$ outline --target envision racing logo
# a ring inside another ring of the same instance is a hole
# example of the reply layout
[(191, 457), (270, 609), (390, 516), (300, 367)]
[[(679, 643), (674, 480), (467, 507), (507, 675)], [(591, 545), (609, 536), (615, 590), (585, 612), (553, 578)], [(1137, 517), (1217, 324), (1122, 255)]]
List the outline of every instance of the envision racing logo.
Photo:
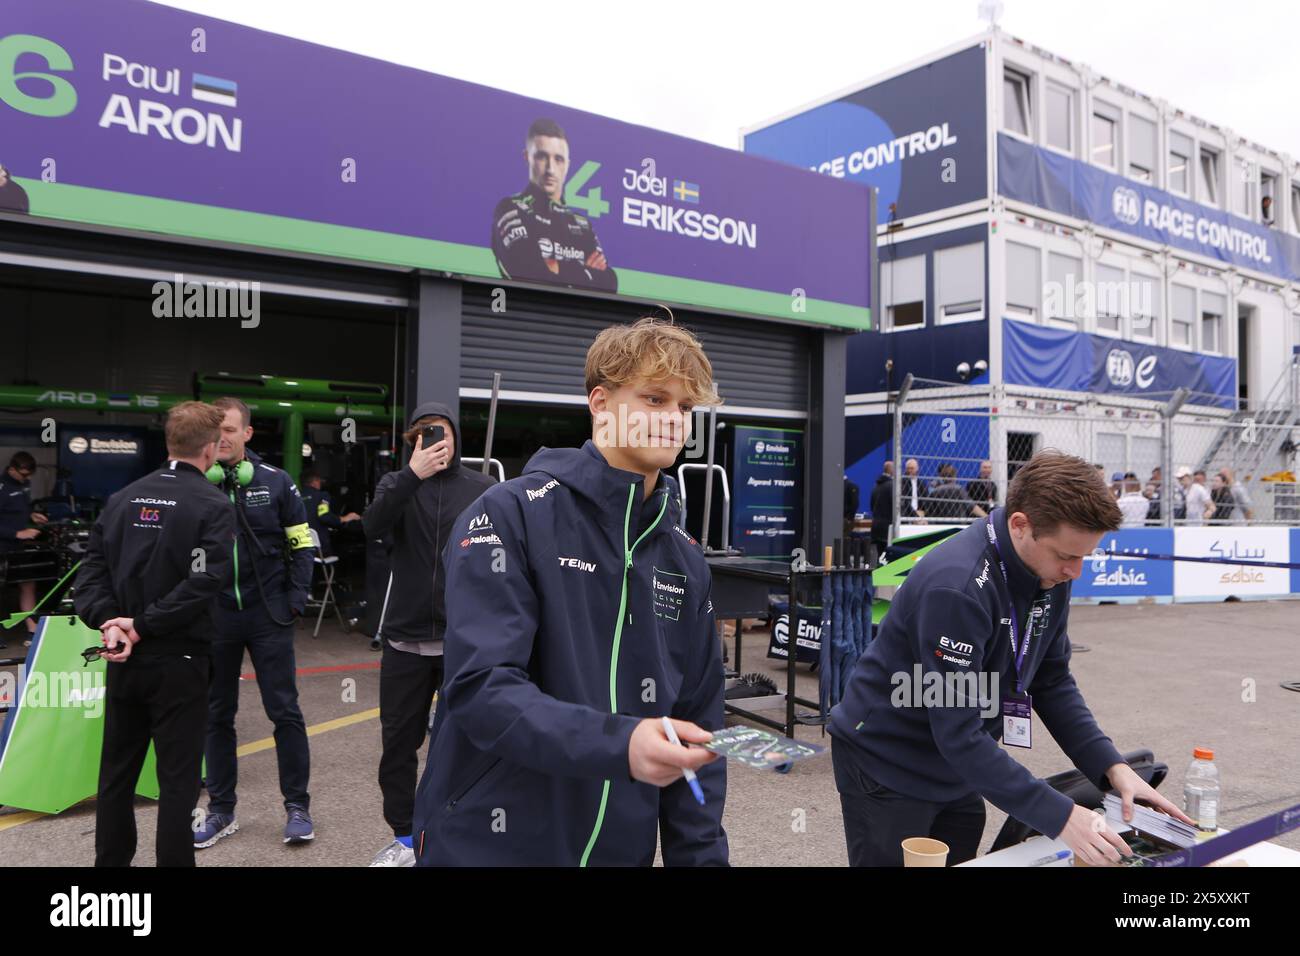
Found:
[[(816, 649), (819, 645), (820, 639), (820, 626), (812, 623), (802, 617), (797, 620), (797, 639), (799, 646)], [(786, 645), (789, 641), (789, 614), (780, 616), (773, 629), (773, 637), (779, 645)]]

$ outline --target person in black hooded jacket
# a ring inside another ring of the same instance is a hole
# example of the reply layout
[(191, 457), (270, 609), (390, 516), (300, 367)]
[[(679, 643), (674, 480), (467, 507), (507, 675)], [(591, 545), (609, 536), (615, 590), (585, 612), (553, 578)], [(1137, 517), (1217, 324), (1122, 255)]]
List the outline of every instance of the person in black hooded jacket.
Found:
[[(383, 639), (380, 687), (382, 750), (378, 775), (386, 821), (393, 830), (395, 840), (376, 855), (372, 866), (414, 865), (411, 837), (419, 752), (427, 732), (433, 696), (443, 681), (443, 637), (446, 625), (444, 572), (439, 555), (459, 515), (495, 481), (486, 475), (461, 466), (459, 433), (448, 406), (432, 401), (416, 407), (404, 439), (412, 449), (408, 465), (383, 477), (362, 520), (367, 537), (373, 539), (392, 534), (392, 584), (387, 610), (381, 626)], [(444, 439), (425, 448), (422, 433), (430, 425), (444, 428)]]

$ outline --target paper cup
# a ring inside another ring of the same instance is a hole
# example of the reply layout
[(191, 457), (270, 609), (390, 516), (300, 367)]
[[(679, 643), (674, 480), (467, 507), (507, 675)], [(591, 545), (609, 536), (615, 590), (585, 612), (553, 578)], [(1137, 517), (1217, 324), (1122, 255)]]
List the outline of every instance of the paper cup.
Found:
[(945, 867), (949, 848), (945, 843), (931, 838), (918, 837), (905, 839), (902, 844), (905, 867)]

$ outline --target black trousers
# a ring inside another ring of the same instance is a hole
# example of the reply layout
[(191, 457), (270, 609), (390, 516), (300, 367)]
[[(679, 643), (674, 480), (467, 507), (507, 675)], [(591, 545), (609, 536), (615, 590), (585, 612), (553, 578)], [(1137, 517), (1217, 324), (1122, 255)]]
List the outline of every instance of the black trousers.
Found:
[(240, 612), (221, 607), (216, 618), (218, 635), (213, 643), (213, 674), (209, 697), (209, 723), (206, 748), (209, 813), (234, 814), (237, 798), (237, 743), (235, 723), (239, 700), (239, 677), (246, 647), (254, 669), (265, 714), (273, 724), (280, 788), (285, 806), (309, 807), (310, 754), (305, 722), (297, 699), (294, 627), (277, 625), (260, 602)]
[(366, 543), (366, 566), (365, 579), (366, 609), (363, 627), (364, 632), (372, 636), (376, 634), (381, 620), (391, 568), (390, 550), (392, 542), (389, 536), (378, 539), (368, 537)]
[(434, 693), (440, 688), (443, 676), (443, 657), (422, 655), (393, 649), (385, 639), (382, 654), (380, 685), (380, 714), (382, 746), (378, 777), (382, 795), (384, 817), (396, 836), (411, 836), (418, 766), (418, 753), (426, 737)]
[(868, 776), (850, 746), (832, 739), (832, 759), (836, 783), (840, 796), (850, 865), (857, 867), (894, 867), (903, 865), (902, 840), (913, 837), (931, 837), (949, 846), (948, 865), (966, 862), (976, 856), (985, 825), (984, 800), (974, 792), (951, 802), (932, 802), (909, 797), (886, 788)]
[(129, 866), (137, 849), (137, 832), (133, 806), (135, 790), (151, 739), (154, 745), (160, 790), (156, 844), (158, 866), (195, 866), (192, 815), (198, 799), (208, 706), (210, 663), (206, 656), (134, 655), (125, 662), (107, 664), (105, 719), (96, 811), (96, 867)]

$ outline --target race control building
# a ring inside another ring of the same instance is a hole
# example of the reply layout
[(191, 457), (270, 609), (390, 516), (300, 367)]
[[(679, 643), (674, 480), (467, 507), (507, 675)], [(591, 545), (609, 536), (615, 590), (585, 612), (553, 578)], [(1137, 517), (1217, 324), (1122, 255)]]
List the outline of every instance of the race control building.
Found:
[[(935, 462), (955, 460), (961, 478), (972, 478), (981, 458), (992, 459), (1001, 489), (1014, 466), (1045, 446), (1062, 447), (1114, 470), (1146, 477), (1156, 465), (1231, 466), (1252, 478), (1257, 510), (1279, 521), (1300, 518), (1293, 485), (1260, 485), (1261, 476), (1294, 468), (1298, 398), (1295, 351), (1300, 347), (1300, 169), (1296, 159), (1093, 70), (995, 29), (743, 130), (743, 150), (878, 189), (880, 327), (850, 340), (846, 410), (848, 475), (867, 493), (888, 457), (918, 457), (931, 480)], [(917, 380), (912, 399), (948, 382), (973, 414), (958, 421), (960, 453), (955, 455), (934, 432), (894, 437), (895, 401), (908, 375)], [(1161, 448), (1161, 418), (1170, 413), (1189, 423), (1170, 448)], [(1256, 422), (1267, 426), (1249, 449), (1236, 440)], [(1082, 415), (1095, 423), (1070, 429), (1064, 423)], [(1185, 386), (1176, 413), (1168, 405)]]

